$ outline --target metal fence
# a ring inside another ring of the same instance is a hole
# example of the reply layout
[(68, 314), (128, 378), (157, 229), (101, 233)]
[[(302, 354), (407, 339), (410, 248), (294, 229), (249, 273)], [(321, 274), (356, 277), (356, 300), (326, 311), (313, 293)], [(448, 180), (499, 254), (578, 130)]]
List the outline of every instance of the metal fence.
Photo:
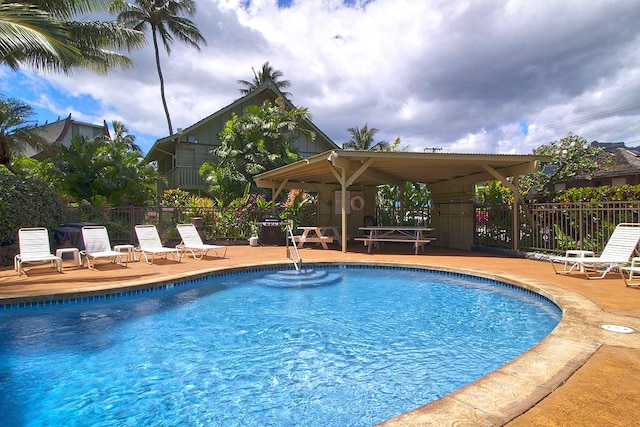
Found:
[[(97, 224), (106, 226), (112, 244), (128, 244), (136, 241), (135, 224), (152, 224), (156, 226), (163, 242), (167, 244), (178, 244), (180, 239), (175, 225), (182, 223), (193, 223), (201, 232), (205, 240), (229, 243), (238, 242), (246, 243), (252, 234), (260, 231), (256, 223), (260, 223), (265, 216), (278, 216), (285, 215), (288, 220), (308, 224), (315, 220), (315, 209), (312, 205), (294, 210), (279, 206), (273, 208), (267, 213), (246, 204), (227, 206), (223, 209), (212, 207), (178, 207), (138, 206), (110, 207), (74, 206), (65, 207), (61, 215), (61, 226), (53, 232), (57, 245), (63, 245), (62, 239), (72, 241), (63, 243), (76, 245), (83, 225)], [(309, 215), (308, 208), (313, 208), (313, 215)]]
[[(410, 210), (399, 208), (401, 207), (376, 206), (376, 212), (375, 219), (378, 224), (391, 225), (424, 226), (429, 226), (431, 223), (431, 213), (428, 208), (422, 209), (414, 209)], [(374, 225), (372, 224), (362, 224), (365, 225)]]
[[(555, 253), (560, 253), (570, 249), (592, 250), (596, 252), (601, 252), (617, 224), (627, 222), (636, 223), (640, 221), (640, 201), (620, 202), (543, 203), (523, 205), (518, 216), (520, 223), (519, 246), (521, 250)], [(480, 246), (513, 248), (513, 215), (511, 206), (476, 205), (475, 226), (475, 244)]]
[[(640, 201), (612, 202), (551, 203), (529, 204), (522, 206), (519, 213), (519, 249), (527, 251), (560, 253), (570, 249), (580, 249), (601, 252), (617, 224), (627, 222), (640, 223)], [(181, 223), (194, 223), (203, 233), (206, 240), (246, 240), (249, 236), (236, 230), (246, 230), (245, 224), (238, 223), (222, 227), (215, 221), (222, 221), (216, 208), (196, 208), (138, 207), (134, 206), (101, 208), (83, 206), (66, 208), (62, 216), (64, 223), (77, 224), (95, 223), (107, 226), (112, 244), (135, 242), (135, 224), (153, 224), (157, 226), (163, 242), (177, 242), (179, 239), (175, 225)], [(499, 248), (513, 248), (513, 220), (512, 207), (507, 205), (475, 205), (475, 245)], [(377, 217), (390, 224), (430, 225), (430, 217), (427, 212), (413, 213), (384, 212), (378, 208)], [(246, 215), (237, 217), (237, 222), (255, 222), (263, 219)]]
[[(78, 232), (83, 224), (99, 224), (107, 227), (110, 239), (112, 244), (129, 243), (136, 241), (135, 230), (135, 224), (152, 224), (156, 226), (163, 242), (170, 243), (176, 243), (180, 241), (175, 224), (186, 223), (193, 223), (203, 233), (206, 240), (232, 240), (243, 239), (248, 236), (241, 235), (223, 235), (215, 231), (216, 221), (219, 216), (216, 208), (198, 208), (182, 207), (178, 208), (158, 207), (140, 207), (136, 206), (118, 207), (101, 207), (82, 206), (78, 207), (66, 207), (62, 215), (62, 222), (72, 227), (64, 227), (65, 231), (77, 226)], [(253, 223), (257, 218), (249, 218)]]

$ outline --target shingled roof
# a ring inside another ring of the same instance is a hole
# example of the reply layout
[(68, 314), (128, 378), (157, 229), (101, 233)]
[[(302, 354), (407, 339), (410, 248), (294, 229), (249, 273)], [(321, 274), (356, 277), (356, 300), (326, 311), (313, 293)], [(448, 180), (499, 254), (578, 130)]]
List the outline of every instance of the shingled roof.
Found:
[[(593, 141), (590, 146), (602, 148), (605, 152), (613, 156), (609, 162), (602, 162), (600, 169), (593, 175), (593, 179), (615, 177), (629, 175), (640, 174), (640, 147), (626, 147), (624, 142), (614, 142), (608, 143)], [(587, 177), (580, 176), (581, 180)]]
[(610, 177), (624, 175), (635, 174), (640, 173), (640, 160), (639, 153), (626, 148), (615, 148), (611, 153), (613, 156), (613, 160), (611, 163), (603, 165), (599, 171), (593, 177)]

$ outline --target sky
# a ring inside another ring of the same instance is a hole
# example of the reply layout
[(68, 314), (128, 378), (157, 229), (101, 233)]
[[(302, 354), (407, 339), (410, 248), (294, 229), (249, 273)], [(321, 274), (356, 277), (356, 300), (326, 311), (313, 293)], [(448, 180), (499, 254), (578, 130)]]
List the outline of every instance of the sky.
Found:
[[(173, 129), (186, 128), (240, 98), (238, 79), (250, 80), (266, 61), (283, 73), (294, 105), (309, 109), (313, 122), (339, 146), (350, 139), (348, 127), (378, 128), (375, 141), (400, 141), (410, 151), (436, 151), (450, 153), (529, 154), (534, 149), (573, 133), (590, 141), (625, 142), (628, 147), (640, 146), (640, 4), (637, 0), (522, 0), (508, 1), (486, 0), (279, 0), (196, 0), (197, 14), (191, 17), (207, 41), (200, 51), (175, 40), (170, 56), (161, 51), (162, 70)], [(0, 68), (0, 94), (31, 104), (41, 123), (70, 115), (77, 121), (98, 124), (123, 121), (145, 153), (157, 139), (168, 136), (151, 41), (146, 48), (128, 54), (136, 67), (102, 76), (79, 70), (69, 75)]]

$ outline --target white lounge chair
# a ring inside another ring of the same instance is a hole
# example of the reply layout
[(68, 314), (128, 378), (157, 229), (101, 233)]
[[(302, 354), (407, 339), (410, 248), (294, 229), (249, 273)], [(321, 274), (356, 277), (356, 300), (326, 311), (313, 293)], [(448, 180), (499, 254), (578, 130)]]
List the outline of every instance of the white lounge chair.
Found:
[[(585, 273), (588, 279), (602, 279), (614, 268), (620, 268), (626, 266), (632, 257), (640, 239), (640, 224), (636, 223), (621, 223), (615, 229), (600, 256), (573, 256), (549, 257), (556, 274), (568, 274), (577, 269), (578, 270)], [(558, 262), (564, 264), (564, 268), (559, 270), (555, 267)]]
[[(128, 254), (118, 251), (113, 250), (111, 245), (106, 227), (102, 226), (84, 226), (82, 229), (82, 235), (85, 249), (80, 254), (87, 259), (87, 267), (90, 269), (94, 269), (95, 265), (95, 260), (99, 258), (111, 258), (112, 262), (116, 263), (126, 268), (128, 258)], [(93, 265), (90, 261), (94, 261)]]
[[(135, 229), (139, 244), (139, 249), (143, 255), (147, 264), (152, 264), (156, 255), (167, 257), (170, 253), (175, 261), (180, 262), (183, 253), (178, 248), (171, 248), (163, 246), (156, 227), (155, 225), (136, 225)], [(152, 256), (150, 261), (148, 255)]]
[(28, 263), (40, 263), (49, 261), (51, 265), (55, 264), (58, 272), (61, 272), (61, 265), (62, 261), (61, 257), (51, 254), (49, 235), (47, 228), (37, 227), (39, 228), (22, 228), (18, 230), (19, 246), (19, 253), (14, 258), (14, 267), (20, 276), (23, 272), (23, 264)]
[[(213, 250), (218, 258), (224, 258), (226, 255), (227, 246), (218, 245), (204, 244), (196, 228), (193, 224), (178, 224), (176, 226), (182, 240), (180, 244), (175, 247), (185, 252), (189, 252), (193, 255), (194, 259), (201, 260), (206, 255), (209, 250)], [(221, 257), (218, 252), (218, 250), (223, 251)]]
[(640, 257), (633, 257), (631, 261), (631, 265), (629, 266), (620, 267), (620, 274), (625, 283), (627, 287), (640, 287), (640, 281), (634, 282), (634, 279), (640, 279)]

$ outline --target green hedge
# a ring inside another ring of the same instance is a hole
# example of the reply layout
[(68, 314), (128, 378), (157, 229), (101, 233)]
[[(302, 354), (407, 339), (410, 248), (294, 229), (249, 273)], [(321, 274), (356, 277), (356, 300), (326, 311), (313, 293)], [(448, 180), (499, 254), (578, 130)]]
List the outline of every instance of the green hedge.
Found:
[(63, 204), (56, 192), (44, 183), (36, 179), (17, 176), (10, 173), (4, 168), (0, 167), (0, 245), (9, 245), (17, 242), (17, 232), (19, 228), (28, 227), (46, 227), (51, 231), (59, 225)]
[(635, 201), (640, 200), (640, 185), (622, 185), (618, 186), (582, 187), (570, 188), (563, 191), (551, 193), (551, 202), (593, 202), (616, 201)]

